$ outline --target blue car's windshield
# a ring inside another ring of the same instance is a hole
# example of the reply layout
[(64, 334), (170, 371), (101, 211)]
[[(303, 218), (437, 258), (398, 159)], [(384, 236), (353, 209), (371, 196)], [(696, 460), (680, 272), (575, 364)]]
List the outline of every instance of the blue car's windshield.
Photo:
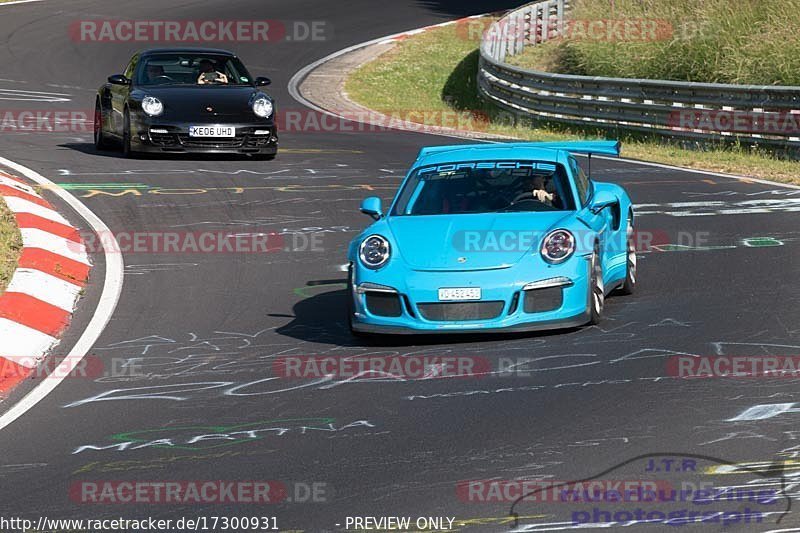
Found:
[(419, 168), (409, 178), (402, 189), (391, 215), (428, 215), (503, 212), (518, 212), (574, 210), (574, 203), (566, 171), (562, 165), (553, 162), (533, 161), (471, 161), (443, 164)]

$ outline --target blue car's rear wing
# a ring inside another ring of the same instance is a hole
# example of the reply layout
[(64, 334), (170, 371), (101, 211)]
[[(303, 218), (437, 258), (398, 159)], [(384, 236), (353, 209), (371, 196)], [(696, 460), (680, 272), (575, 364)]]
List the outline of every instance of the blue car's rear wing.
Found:
[(521, 143), (512, 143), (521, 147), (542, 148), (560, 150), (576, 153), (604, 155), (615, 157), (620, 157), (621, 142), (617, 140), (613, 141), (587, 141), (545, 142)]
[(621, 143), (617, 140), (611, 141), (571, 141), (539, 142), (521, 142), (490, 144), (456, 145), (436, 146), (421, 148), (417, 159), (433, 154), (443, 152), (461, 149), (488, 150), (499, 148), (535, 148), (557, 150), (561, 150), (576, 153), (604, 155), (608, 156), (619, 157), (620, 153)]

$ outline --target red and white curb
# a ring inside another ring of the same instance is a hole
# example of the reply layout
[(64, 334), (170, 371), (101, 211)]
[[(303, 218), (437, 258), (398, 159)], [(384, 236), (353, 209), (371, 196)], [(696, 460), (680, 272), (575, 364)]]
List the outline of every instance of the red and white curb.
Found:
[(58, 344), (60, 336), (69, 323), (75, 304), (86, 282), (92, 265), (78, 231), (31, 187), (15, 176), (0, 170), (0, 194), (15, 218), (22, 237), (23, 247), (17, 268), (6, 290), (0, 297), (0, 395), (7, 395), (10, 390), (31, 375), (52, 348)]

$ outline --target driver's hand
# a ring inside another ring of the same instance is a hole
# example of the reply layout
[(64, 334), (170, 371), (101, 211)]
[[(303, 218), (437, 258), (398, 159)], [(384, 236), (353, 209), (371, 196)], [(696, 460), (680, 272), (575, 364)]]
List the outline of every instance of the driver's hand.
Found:
[(532, 192), (534, 198), (541, 202), (550, 201), (551, 203), (555, 195), (548, 193), (542, 189), (537, 189)]

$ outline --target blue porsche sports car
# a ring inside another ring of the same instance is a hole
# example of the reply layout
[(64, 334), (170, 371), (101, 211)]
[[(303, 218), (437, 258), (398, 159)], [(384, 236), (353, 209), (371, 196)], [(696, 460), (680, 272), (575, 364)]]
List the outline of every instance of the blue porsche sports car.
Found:
[(619, 156), (620, 143), (616, 141), (586, 141), (439, 146), (423, 148), (387, 210), (376, 196), (364, 199), (360, 210), (376, 220), (349, 245), (348, 316), (352, 333), (439, 333), (540, 330), (595, 324), (601, 319), (606, 295), (615, 290), (630, 294), (636, 285), (636, 251), (633, 242), (634, 215), (631, 200), (621, 186), (594, 181), (585, 174), (573, 153)]

